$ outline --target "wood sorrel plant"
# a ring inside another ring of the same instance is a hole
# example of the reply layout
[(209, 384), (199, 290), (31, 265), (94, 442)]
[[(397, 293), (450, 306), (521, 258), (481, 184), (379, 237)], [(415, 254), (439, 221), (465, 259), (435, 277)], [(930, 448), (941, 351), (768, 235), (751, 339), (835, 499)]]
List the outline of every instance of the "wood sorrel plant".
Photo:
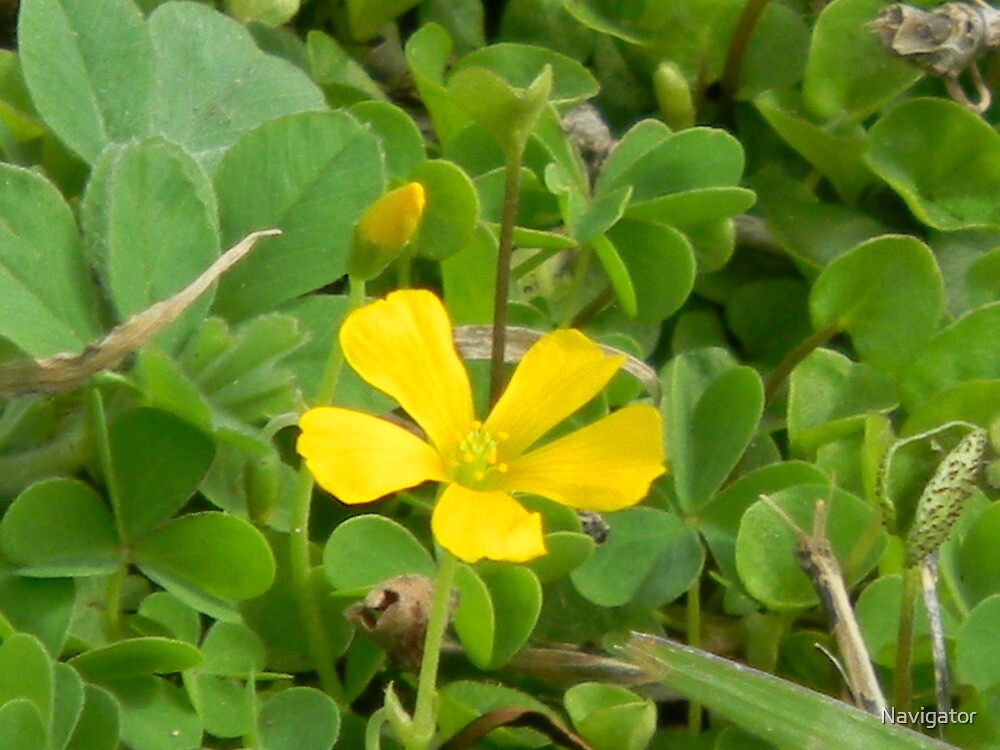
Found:
[(471, 564), (482, 559), (523, 562), (546, 554), (540, 514), (526, 512), (510, 494), (527, 491), (579, 509), (609, 511), (631, 506), (644, 497), (652, 480), (664, 472), (659, 412), (649, 405), (630, 406), (539, 448), (539, 439), (591, 399), (608, 383), (625, 358), (607, 356), (577, 331), (559, 331), (546, 335), (528, 350), (501, 397), (484, 421), (475, 420), (470, 384), (452, 343), (451, 324), (440, 301), (428, 291), (401, 290), (350, 314), (339, 331), (339, 348), (354, 370), (401, 405), (427, 437), (426, 443), (401, 426), (361, 413), (330, 406), (315, 407), (301, 417), (297, 450), (317, 482), (345, 504), (366, 503), (432, 479), (445, 484), (434, 505), (430, 526), (442, 550), (429, 617), (414, 716), (410, 721), (389, 691), (386, 715), (406, 749), (427, 749), (435, 731), (434, 693), (438, 662), (455, 570), (455, 557)]

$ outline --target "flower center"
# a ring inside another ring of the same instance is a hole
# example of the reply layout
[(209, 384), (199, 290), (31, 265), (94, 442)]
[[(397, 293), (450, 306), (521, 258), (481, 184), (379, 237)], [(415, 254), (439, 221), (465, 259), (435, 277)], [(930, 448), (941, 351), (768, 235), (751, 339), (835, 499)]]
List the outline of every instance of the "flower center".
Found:
[(508, 436), (502, 432), (492, 434), (483, 429), (482, 423), (475, 421), (467, 434), (459, 437), (452, 464), (454, 481), (469, 488), (483, 490), (494, 489), (499, 475), (508, 472), (508, 465), (499, 459), (500, 445)]

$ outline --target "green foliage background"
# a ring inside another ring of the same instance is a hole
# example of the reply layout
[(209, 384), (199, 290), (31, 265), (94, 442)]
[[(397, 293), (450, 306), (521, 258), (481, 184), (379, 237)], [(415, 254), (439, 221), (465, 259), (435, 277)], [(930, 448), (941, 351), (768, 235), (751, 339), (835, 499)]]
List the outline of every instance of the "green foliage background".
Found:
[[(0, 746), (27, 750), (358, 749), (387, 682), (413, 683), (344, 620), (343, 609), (390, 576), (434, 572), (426, 492), (416, 489), (371, 508), (350, 510), (316, 497), (305, 574), (294, 569), (294, 418), (313, 398), (347, 301), (341, 283), (357, 217), (381, 192), (415, 179), (426, 186), (429, 208), (407, 254), (368, 287), (373, 295), (407, 284), (437, 289), (457, 325), (490, 323), (503, 195), (505, 139), (516, 138), (521, 95), (548, 65), (553, 88), (527, 140), (517, 221), (510, 323), (542, 330), (571, 325), (652, 364), (659, 374), (669, 471), (642, 506), (608, 515), (609, 539), (596, 545), (572, 511), (528, 498), (544, 516), (550, 555), (526, 566), (483, 563), (460, 568), (454, 630), (463, 655), (443, 668), (440, 725), (445, 740), (478, 715), (506, 706), (532, 708), (570, 726), (595, 748), (762, 747), (766, 736), (784, 747), (934, 747), (930, 739), (870, 721), (818, 694), (842, 695), (841, 675), (812, 646), (830, 644), (813, 590), (793, 559), (793, 540), (758, 500), (764, 492), (807, 528), (815, 499), (830, 498), (829, 538), (853, 589), (863, 636), (884, 684), (893, 684), (906, 541), (922, 490), (942, 456), (974, 425), (990, 430), (988, 468), (939, 553), (940, 591), (956, 706), (977, 713), (974, 724), (946, 726), (945, 739), (965, 748), (1000, 747), (1000, 628), (996, 449), (1000, 440), (1000, 144), (993, 112), (981, 119), (948, 99), (941, 84), (886, 54), (866, 26), (886, 4), (880, 0), (636, 0), (510, 0), (504, 4), (437, 0), (166, 0), (21, 0), (16, 49), (0, 55), (0, 360), (78, 354), (117, 324), (181, 289), (251, 230), (279, 228), (176, 322), (114, 371), (55, 395), (9, 395), (0, 411)], [(544, 682), (515, 658), (527, 643), (610, 648), (633, 629), (673, 636), (809, 687), (807, 692), (694, 662), (693, 677), (672, 686), (710, 709), (701, 733), (681, 733), (682, 715), (618, 684), (624, 673), (555, 669), (565, 680)], [(319, 601), (325, 640), (342, 684), (324, 687), (297, 605), (304, 588)], [(915, 623), (915, 701), (933, 707), (929, 641), (922, 608)], [(566, 135), (560, 120), (585, 100), (595, 104), (613, 137)], [(334, 402), (378, 414), (394, 405), (347, 372)], [(650, 395), (621, 373), (581, 420)], [(496, 731), (482, 747), (547, 747), (551, 740), (535, 730)], [(831, 716), (805, 731), (795, 724), (802, 716)], [(469, 363), (482, 397), (486, 371)]]

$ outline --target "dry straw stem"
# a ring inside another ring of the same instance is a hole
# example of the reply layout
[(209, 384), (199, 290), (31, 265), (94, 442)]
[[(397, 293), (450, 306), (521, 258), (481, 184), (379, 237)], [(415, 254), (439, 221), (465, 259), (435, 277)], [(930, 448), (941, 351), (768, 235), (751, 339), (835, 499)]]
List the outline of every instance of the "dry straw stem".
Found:
[[(490, 359), (492, 326), (467, 325), (454, 327), (453, 338), (461, 356), (466, 359), (479, 360)], [(620, 355), (627, 357), (622, 369), (640, 381), (657, 406), (661, 401), (661, 389), (656, 371), (644, 362), (614, 347), (599, 345), (604, 354), (614, 356)], [(504, 353), (504, 362), (509, 363), (519, 362), (531, 346), (545, 334), (523, 327), (507, 326), (506, 331), (506, 343)]]
[(938, 573), (937, 568), (937, 552), (935, 551), (919, 562), (922, 593), (930, 628), (936, 703), (938, 712), (951, 710), (950, 682), (942, 614), (937, 592)]
[(94, 373), (114, 368), (125, 358), (163, 330), (175, 320), (225, 272), (248, 253), (260, 238), (281, 235), (281, 230), (271, 229), (251, 233), (223, 254), (197, 278), (178, 293), (149, 307), (115, 328), (103, 339), (86, 347), (81, 354), (60, 353), (48, 358), (18, 360), (0, 365), (0, 398), (10, 398), (33, 393), (56, 393), (74, 389)]
[(793, 531), (798, 539), (796, 556), (800, 566), (810, 579), (824, 608), (843, 661), (842, 671), (857, 705), (869, 713), (878, 716), (888, 705), (867, 652), (858, 624), (855, 618), (841, 568), (826, 537), (826, 523), (830, 507), (824, 500), (817, 500), (814, 511), (812, 535), (805, 533), (785, 511), (764, 494), (761, 498)]
[[(928, 11), (910, 5), (896, 4), (885, 7), (877, 19), (868, 25), (888, 52), (922, 68), (932, 75), (942, 78), (949, 93), (953, 100), (978, 114), (985, 112), (992, 102), (992, 93), (985, 83), (976, 65), (976, 60), (988, 53), (1000, 49), (1000, 10), (982, 0), (946, 3)], [(959, 76), (967, 69), (970, 73), (979, 101), (971, 101), (958, 82)]]

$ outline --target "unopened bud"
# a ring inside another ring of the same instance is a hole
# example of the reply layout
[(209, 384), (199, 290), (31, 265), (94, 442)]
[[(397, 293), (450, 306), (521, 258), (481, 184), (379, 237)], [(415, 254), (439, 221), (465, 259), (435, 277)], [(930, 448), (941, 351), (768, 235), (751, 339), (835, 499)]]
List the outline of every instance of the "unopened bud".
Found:
[(412, 182), (384, 194), (367, 208), (356, 225), (353, 244), (347, 262), (347, 272), (357, 280), (365, 281), (375, 277), (399, 255), (418, 228), (426, 202), (424, 186), (417, 182)]
[(690, 85), (679, 66), (672, 62), (662, 62), (655, 70), (652, 77), (653, 89), (659, 110), (665, 122), (671, 129), (676, 130), (692, 127), (695, 122), (695, 108)]

